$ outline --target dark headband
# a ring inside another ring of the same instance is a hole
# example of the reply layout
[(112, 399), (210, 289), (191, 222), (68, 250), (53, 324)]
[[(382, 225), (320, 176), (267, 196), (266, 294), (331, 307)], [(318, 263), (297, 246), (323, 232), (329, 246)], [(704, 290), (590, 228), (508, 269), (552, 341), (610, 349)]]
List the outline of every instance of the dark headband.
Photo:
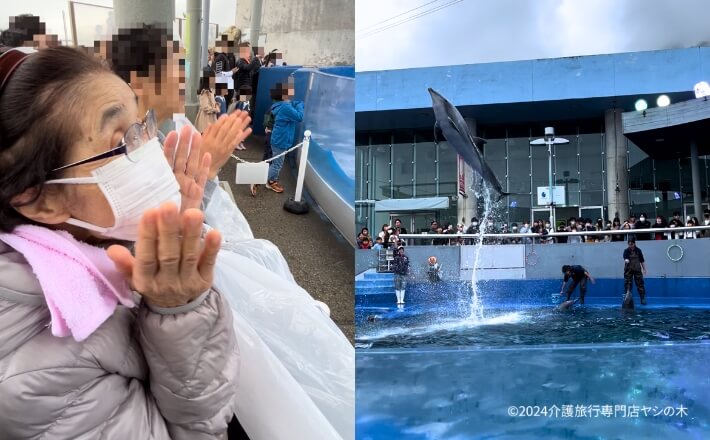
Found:
[(30, 54), (17, 49), (11, 49), (0, 55), (0, 94), (1, 96), (6, 85), (14, 72)]

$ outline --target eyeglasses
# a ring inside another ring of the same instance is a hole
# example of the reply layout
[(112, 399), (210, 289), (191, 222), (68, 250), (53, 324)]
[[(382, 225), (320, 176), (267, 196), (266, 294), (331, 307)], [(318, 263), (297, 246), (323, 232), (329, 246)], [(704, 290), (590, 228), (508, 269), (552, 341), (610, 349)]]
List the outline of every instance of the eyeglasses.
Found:
[(150, 140), (157, 136), (157, 124), (154, 110), (149, 110), (142, 121), (132, 124), (125, 133), (118, 145), (110, 150), (77, 162), (53, 169), (52, 172), (56, 172), (77, 166), (123, 154), (133, 162), (137, 161), (132, 156), (133, 153)]

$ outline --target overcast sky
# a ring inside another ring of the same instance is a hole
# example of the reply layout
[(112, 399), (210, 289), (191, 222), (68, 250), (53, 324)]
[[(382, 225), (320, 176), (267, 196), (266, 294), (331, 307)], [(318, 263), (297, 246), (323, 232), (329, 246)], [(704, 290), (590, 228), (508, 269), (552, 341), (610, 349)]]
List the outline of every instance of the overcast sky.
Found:
[[(47, 24), (48, 32), (59, 35), (60, 39), (65, 40), (65, 32), (62, 12), (64, 12), (67, 22), (67, 32), (70, 33), (69, 25), (68, 0), (0, 0), (0, 29), (8, 28), (9, 17), (25, 13), (29, 13), (40, 16), (41, 20)], [(210, 22), (219, 24), (221, 30), (233, 24), (236, 16), (236, 0), (210, 0)], [(81, 0), (81, 3), (112, 7), (114, 0)], [(104, 23), (102, 19), (96, 19), (92, 17), (77, 24), (93, 28)], [(181, 17), (186, 8), (186, 0), (175, 0), (175, 9), (176, 17)], [(88, 8), (84, 8), (84, 17), (88, 17)]]
[(710, 2), (705, 0), (425, 0), (356, 0), (356, 70), (361, 71), (478, 63), (650, 50), (710, 45)]

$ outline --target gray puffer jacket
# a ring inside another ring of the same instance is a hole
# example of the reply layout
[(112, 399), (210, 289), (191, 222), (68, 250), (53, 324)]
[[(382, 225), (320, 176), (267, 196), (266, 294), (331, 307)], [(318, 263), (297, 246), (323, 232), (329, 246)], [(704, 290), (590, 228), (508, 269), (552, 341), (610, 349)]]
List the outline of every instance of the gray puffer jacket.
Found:
[(84, 341), (54, 337), (49, 329), (50, 315), (38, 281), (23, 256), (0, 241), (0, 439), (206, 439), (225, 438), (227, 425), (232, 416), (238, 366), (238, 359), (230, 308), (220, 294), (213, 290), (185, 306), (172, 309), (152, 309), (143, 304), (135, 309), (119, 306), (111, 317)]

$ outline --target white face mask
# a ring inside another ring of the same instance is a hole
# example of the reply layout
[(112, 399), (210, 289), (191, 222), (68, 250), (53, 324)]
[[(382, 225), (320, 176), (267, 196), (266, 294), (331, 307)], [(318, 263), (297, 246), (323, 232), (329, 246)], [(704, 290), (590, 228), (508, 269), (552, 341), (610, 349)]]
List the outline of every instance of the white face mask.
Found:
[(638, 219), (642, 222), (645, 221), (645, 217), (641, 217)]
[(97, 184), (109, 203), (114, 214), (115, 224), (111, 227), (102, 227), (73, 218), (68, 219), (66, 223), (100, 233), (102, 236), (123, 240), (136, 241), (138, 237), (138, 225), (143, 214), (146, 210), (158, 207), (165, 202), (171, 201), (180, 207), (181, 201), (180, 189), (172, 170), (162, 151), (158, 139), (154, 138), (130, 154), (132, 161), (125, 155), (91, 171), (93, 177), (70, 178), (51, 180), (45, 183), (78, 184)]

